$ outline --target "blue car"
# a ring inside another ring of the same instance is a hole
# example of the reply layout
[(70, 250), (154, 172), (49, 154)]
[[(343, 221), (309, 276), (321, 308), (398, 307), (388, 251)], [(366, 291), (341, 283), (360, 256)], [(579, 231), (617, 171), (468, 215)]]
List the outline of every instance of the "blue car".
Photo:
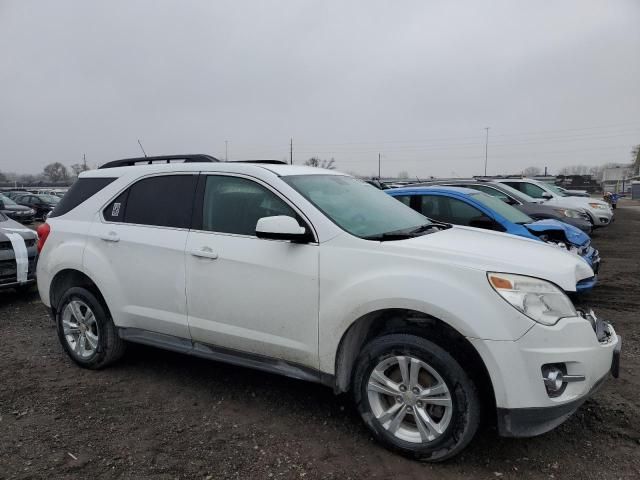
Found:
[[(459, 187), (434, 187), (408, 187), (389, 189), (384, 191), (429, 218), (439, 222), (488, 229), (555, 244), (579, 255), (588, 263), (596, 275), (599, 269), (600, 259), (598, 251), (592, 247), (590, 237), (578, 228), (557, 220), (547, 219), (536, 221), (524, 213), (496, 198), (476, 190)], [(577, 286), (578, 293), (589, 290), (596, 284), (597, 278), (595, 274), (593, 277), (580, 281)]]

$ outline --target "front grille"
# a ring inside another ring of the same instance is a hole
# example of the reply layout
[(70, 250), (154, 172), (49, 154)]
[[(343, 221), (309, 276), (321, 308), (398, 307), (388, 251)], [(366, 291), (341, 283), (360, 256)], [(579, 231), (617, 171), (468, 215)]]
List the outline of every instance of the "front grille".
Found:
[[(0, 284), (15, 283), (17, 280), (17, 269), (15, 259), (0, 261)], [(35, 271), (36, 263), (35, 256), (29, 258), (28, 269), (28, 274), (27, 278), (31, 279), (35, 275)]]
[[(13, 250), (13, 247), (11, 242), (7, 241), (3, 242), (0, 242), (0, 251), (3, 250)], [(25, 242), (25, 246), (28, 248), (34, 247), (36, 243), (35, 239), (28, 239), (23, 242)]]

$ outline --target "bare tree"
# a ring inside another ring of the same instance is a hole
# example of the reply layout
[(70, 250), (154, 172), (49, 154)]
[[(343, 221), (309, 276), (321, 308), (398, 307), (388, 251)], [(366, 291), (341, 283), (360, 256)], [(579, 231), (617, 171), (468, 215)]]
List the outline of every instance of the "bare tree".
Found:
[(81, 173), (90, 169), (89, 168), (85, 163), (75, 163), (77, 164), (72, 164), (70, 167), (73, 173), (76, 177)]
[(590, 167), (584, 165), (575, 165), (566, 167), (560, 169), (558, 173), (565, 176), (572, 175), (585, 175), (589, 174)]
[(540, 175), (542, 172), (540, 168), (533, 166), (532, 166), (525, 168), (523, 171), (523, 175), (527, 177), (530, 177)]
[(335, 169), (335, 161), (333, 157), (329, 160), (323, 159), (322, 160), (317, 157), (311, 157), (310, 159), (304, 162), (304, 165), (332, 170)]
[(67, 170), (65, 166), (59, 162), (55, 162), (45, 166), (43, 171), (46, 178), (47, 178), (52, 182), (57, 183), (62, 182), (67, 180), (69, 176)]
[(409, 177), (409, 175), (407, 171), (400, 171), (397, 176), (400, 179), (408, 179)]

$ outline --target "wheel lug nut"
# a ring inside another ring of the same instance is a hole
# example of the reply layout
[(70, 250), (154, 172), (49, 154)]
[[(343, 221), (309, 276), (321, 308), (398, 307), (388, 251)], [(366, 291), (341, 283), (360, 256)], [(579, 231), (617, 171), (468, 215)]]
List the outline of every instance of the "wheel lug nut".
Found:
[(398, 403), (402, 403), (403, 401), (402, 397), (401, 396), (397, 396), (399, 397), (396, 397), (396, 399)]
[(407, 389), (405, 385), (400, 385), (399, 387), (400, 391), (405, 392)]
[(416, 404), (416, 406), (421, 408), (422, 406), (423, 408), (423, 403), (422, 401), (418, 401)]
[(409, 413), (413, 412), (412, 411), (412, 409), (409, 405), (407, 408), (406, 406), (406, 411)]
[(417, 395), (417, 394), (421, 393), (420, 392), (419, 388), (415, 387), (412, 390), (413, 393)]

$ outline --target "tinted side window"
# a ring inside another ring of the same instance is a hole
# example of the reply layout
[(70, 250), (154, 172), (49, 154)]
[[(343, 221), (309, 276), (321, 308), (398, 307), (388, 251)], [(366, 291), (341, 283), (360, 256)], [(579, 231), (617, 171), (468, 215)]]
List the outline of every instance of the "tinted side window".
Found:
[(58, 203), (53, 210), (50, 216), (55, 217), (63, 215), (79, 205), (111, 183), (116, 179), (114, 178), (83, 178), (76, 181)]
[(122, 193), (106, 207), (103, 211), (103, 215), (105, 220), (113, 222), (124, 222), (124, 214), (126, 202), (128, 196), (129, 190), (127, 190)]
[(419, 209), (418, 211), (427, 217), (439, 221), (443, 221), (448, 222), (446, 212), (443, 211), (442, 204), (444, 197), (432, 195), (420, 195)]
[(495, 197), (509, 204), (516, 203), (512, 199), (502, 192), (494, 188), (482, 185), (471, 185), (468, 187), (482, 192)]
[(204, 202), (202, 212), (202, 230), (216, 232), (249, 235), (255, 235), (255, 229), (258, 220), (263, 217), (282, 215), (298, 218), (294, 210), (272, 192), (255, 182), (242, 178), (226, 176), (213, 176), (207, 176), (204, 193)]
[(142, 179), (133, 185), (109, 205), (105, 209), (103, 213), (106, 220), (135, 224), (179, 228), (189, 228), (197, 179), (197, 175), (166, 175)]
[(542, 188), (536, 185), (528, 183), (521, 183), (522, 188), (521, 189), (524, 193), (534, 198), (542, 198), (544, 191)]
[(411, 196), (407, 195), (400, 195), (398, 196), (394, 196), (395, 199), (398, 200), (408, 206), (412, 205), (411, 204)]

